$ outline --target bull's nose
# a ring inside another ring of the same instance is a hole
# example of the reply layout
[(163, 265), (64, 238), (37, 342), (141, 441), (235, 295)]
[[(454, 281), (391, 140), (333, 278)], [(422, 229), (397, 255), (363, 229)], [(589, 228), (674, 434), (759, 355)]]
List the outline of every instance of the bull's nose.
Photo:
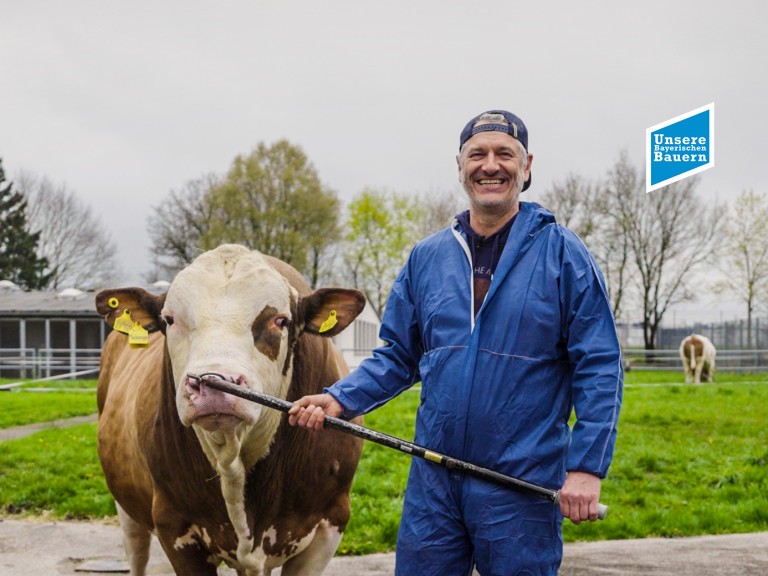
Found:
[(197, 386), (204, 385), (206, 381), (213, 380), (217, 380), (241, 386), (246, 385), (246, 379), (244, 375), (240, 374), (226, 374), (218, 372), (214, 372), (208, 371), (209, 372), (204, 372), (198, 375), (190, 373), (186, 374), (190, 383)]

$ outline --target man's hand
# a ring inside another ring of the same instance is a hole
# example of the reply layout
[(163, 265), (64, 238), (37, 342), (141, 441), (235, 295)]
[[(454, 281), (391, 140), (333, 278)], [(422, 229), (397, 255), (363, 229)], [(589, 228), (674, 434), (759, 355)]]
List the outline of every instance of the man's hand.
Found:
[(303, 427), (310, 430), (315, 431), (323, 429), (325, 416), (339, 417), (343, 411), (343, 407), (329, 394), (318, 394), (314, 395), (305, 396), (294, 402), (288, 413), (288, 421), (290, 425)]
[(560, 491), (560, 508), (562, 514), (576, 524), (586, 520), (595, 521), (598, 517), (598, 508), (601, 486), (601, 480), (597, 476), (583, 472), (573, 471), (568, 473), (564, 484)]

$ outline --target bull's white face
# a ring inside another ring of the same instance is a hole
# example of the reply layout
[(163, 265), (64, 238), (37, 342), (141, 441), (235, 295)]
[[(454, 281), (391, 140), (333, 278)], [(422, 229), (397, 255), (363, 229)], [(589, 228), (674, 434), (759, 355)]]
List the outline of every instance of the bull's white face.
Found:
[(162, 315), (167, 324), (166, 335), (176, 389), (176, 402), (181, 422), (187, 426), (194, 424), (211, 431), (233, 428), (242, 422), (253, 424), (259, 419), (262, 409), (258, 404), (215, 390), (188, 378), (188, 374), (198, 375), (214, 372), (250, 389), (276, 396), (285, 397), (291, 376), (290, 366), (285, 366), (289, 350), (289, 333), (298, 296), (286, 279), (271, 267), (261, 255), (239, 246), (230, 245), (203, 254), (177, 276), (168, 291)]

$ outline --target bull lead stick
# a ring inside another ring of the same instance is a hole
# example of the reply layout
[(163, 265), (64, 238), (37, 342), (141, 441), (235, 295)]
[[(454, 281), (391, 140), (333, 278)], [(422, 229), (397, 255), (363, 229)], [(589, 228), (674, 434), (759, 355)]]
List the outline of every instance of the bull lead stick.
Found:
[[(490, 481), (502, 486), (524, 492), (534, 496), (548, 500), (555, 505), (559, 505), (560, 495), (559, 491), (546, 488), (474, 464), (441, 454), (418, 445), (339, 418), (325, 415), (324, 427), (334, 429), (418, 457), (425, 459), (443, 466), (450, 470), (459, 470), (478, 478)], [(204, 373), (200, 375), (187, 374), (190, 379), (202, 381), (211, 388), (287, 413), (292, 406), (291, 402), (241, 387), (225, 380), (223, 376), (213, 373)], [(604, 519), (609, 506), (598, 503), (598, 519)]]

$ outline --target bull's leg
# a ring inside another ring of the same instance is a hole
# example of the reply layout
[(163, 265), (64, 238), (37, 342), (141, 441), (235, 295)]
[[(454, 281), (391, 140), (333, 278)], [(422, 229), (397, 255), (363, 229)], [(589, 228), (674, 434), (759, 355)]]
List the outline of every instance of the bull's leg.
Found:
[(192, 525), (185, 519), (176, 514), (171, 507), (166, 506), (163, 498), (155, 494), (152, 511), (156, 534), (161, 545), (176, 574), (180, 576), (192, 575), (199, 576), (216, 576), (219, 562), (203, 544), (205, 536), (196, 525)]
[(288, 560), (282, 567), (281, 576), (321, 576), (333, 556), (341, 541), (342, 534), (337, 527), (323, 520), (318, 527), (315, 535), (309, 546), (300, 553)]
[(692, 383), (693, 379), (693, 373), (685, 362), (683, 368), (684, 368), (685, 380), (686, 384), (688, 384)]
[(150, 554), (151, 536), (151, 532), (136, 522), (124, 511), (120, 505), (116, 503), (120, 523), (123, 533), (123, 543), (129, 563), (131, 576), (145, 576)]
[(694, 382), (696, 384), (700, 384), (701, 382), (701, 377), (704, 366), (704, 362), (705, 361), (701, 360), (696, 363)]

